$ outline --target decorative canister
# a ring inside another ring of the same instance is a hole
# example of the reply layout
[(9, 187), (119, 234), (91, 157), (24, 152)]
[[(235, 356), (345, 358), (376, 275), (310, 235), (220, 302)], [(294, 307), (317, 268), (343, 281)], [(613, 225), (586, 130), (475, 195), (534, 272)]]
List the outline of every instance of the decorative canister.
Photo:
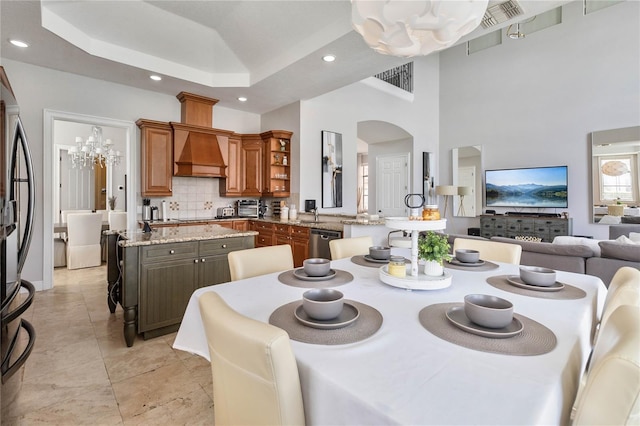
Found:
[(441, 216), (437, 205), (425, 205), (422, 212), (422, 219), (425, 220), (440, 220)]
[(289, 217), (289, 209), (287, 206), (283, 206), (280, 210), (280, 220), (283, 221), (288, 221)]
[(405, 261), (404, 257), (400, 256), (390, 256), (390, 260), (388, 264), (388, 271), (390, 275), (397, 277), (406, 277), (406, 268)]
[(297, 218), (297, 211), (296, 206), (295, 204), (291, 204), (291, 206), (289, 210), (289, 220), (296, 220)]

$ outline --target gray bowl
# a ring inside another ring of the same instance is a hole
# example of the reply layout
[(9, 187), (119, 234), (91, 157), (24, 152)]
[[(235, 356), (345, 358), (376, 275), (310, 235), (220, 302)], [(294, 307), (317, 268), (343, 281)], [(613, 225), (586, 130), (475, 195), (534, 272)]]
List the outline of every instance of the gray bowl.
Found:
[(465, 263), (476, 263), (480, 260), (480, 256), (479, 251), (475, 250), (467, 249), (457, 249), (455, 252), (455, 258), (459, 261)]
[(380, 246), (371, 246), (373, 247), (369, 247), (369, 254), (371, 258), (378, 260), (388, 260), (390, 257), (390, 247)]
[(556, 271), (552, 269), (542, 267), (522, 266), (520, 268), (520, 277), (524, 283), (531, 285), (547, 287), (555, 284), (556, 280)]
[(320, 277), (328, 275), (330, 271), (330, 260), (322, 258), (310, 258), (303, 261), (303, 269), (306, 274), (313, 277)]
[(319, 320), (328, 320), (336, 318), (343, 311), (343, 293), (334, 289), (312, 289), (303, 293), (303, 308), (309, 317)]
[(481, 326), (489, 328), (501, 328), (505, 327), (511, 323), (513, 318), (513, 304), (507, 300), (495, 296), (479, 294), (469, 294), (464, 297), (464, 312), (471, 321)]

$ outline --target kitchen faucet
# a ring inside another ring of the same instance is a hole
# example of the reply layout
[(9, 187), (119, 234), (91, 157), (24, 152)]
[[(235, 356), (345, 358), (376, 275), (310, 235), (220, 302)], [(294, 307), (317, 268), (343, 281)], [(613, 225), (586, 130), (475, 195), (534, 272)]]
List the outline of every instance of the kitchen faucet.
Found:
[(317, 222), (318, 222), (319, 218), (318, 211), (317, 207), (315, 207), (310, 211), (314, 213), (314, 221)]

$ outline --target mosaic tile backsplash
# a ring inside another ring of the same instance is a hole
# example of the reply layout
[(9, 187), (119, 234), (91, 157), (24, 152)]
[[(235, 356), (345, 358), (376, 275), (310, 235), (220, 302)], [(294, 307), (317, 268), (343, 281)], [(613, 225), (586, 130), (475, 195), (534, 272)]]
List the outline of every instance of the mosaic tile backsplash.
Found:
[[(168, 197), (157, 197), (151, 198), (151, 205), (161, 208), (162, 200), (166, 201), (169, 219), (179, 219), (212, 218), (216, 216), (218, 207), (235, 206), (235, 201), (238, 199), (256, 198), (254, 197), (241, 197), (235, 198), (221, 197), (219, 194), (219, 184), (218, 179), (208, 178), (173, 177), (172, 186), (174, 196)], [(139, 199), (138, 214), (141, 215), (141, 208), (142, 200)]]

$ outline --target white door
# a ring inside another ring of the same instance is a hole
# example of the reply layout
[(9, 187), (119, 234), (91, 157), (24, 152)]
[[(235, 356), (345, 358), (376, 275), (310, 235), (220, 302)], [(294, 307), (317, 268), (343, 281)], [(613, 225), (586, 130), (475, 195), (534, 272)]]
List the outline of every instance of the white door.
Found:
[(409, 212), (404, 203), (405, 196), (409, 193), (410, 184), (409, 180), (410, 172), (409, 174), (410, 153), (404, 153), (402, 154), (385, 155), (376, 157), (376, 212), (381, 212), (385, 216), (409, 216)]
[(60, 198), (59, 211), (64, 210), (93, 210), (94, 172), (90, 167), (84, 168), (72, 168), (68, 158), (68, 154), (66, 150), (60, 149), (60, 179), (59, 190)]
[(471, 194), (463, 196), (461, 205), (459, 197), (454, 197), (454, 215), (458, 216), (475, 217), (476, 215), (476, 189), (475, 185), (476, 179), (476, 170), (475, 166), (458, 167), (458, 186), (471, 187)]

